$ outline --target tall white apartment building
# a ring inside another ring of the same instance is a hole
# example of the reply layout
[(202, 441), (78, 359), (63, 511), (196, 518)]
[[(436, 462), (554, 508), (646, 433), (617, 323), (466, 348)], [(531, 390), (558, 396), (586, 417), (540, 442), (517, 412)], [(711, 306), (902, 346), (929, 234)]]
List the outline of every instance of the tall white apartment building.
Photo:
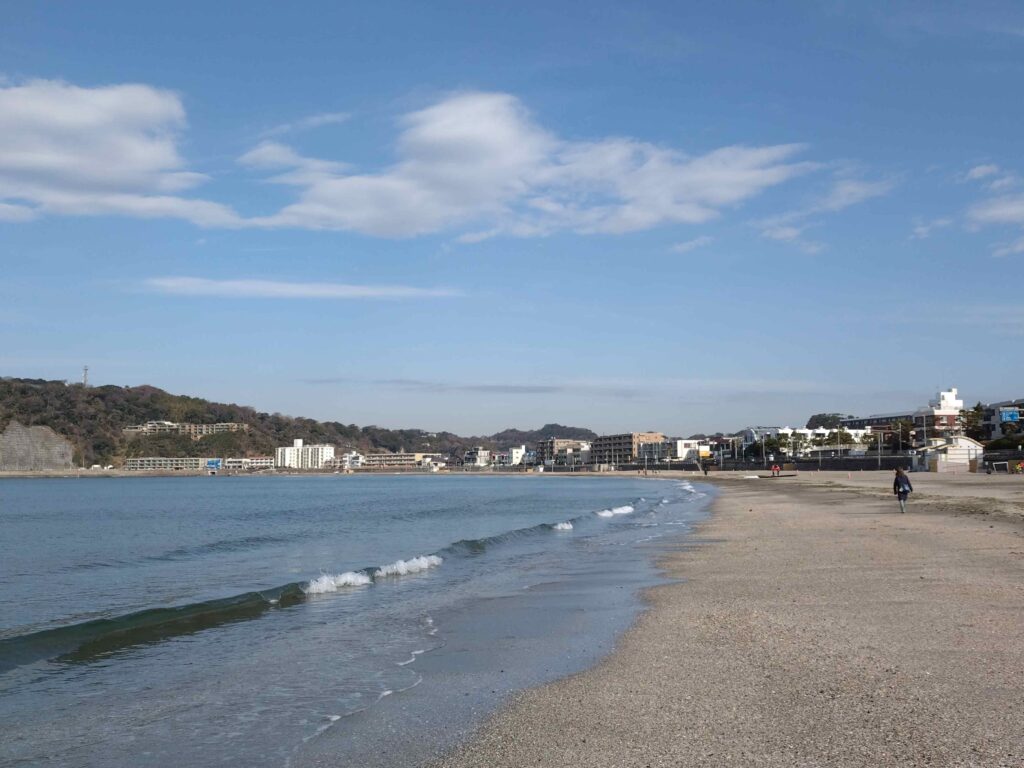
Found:
[(275, 464), (279, 468), (302, 469), (323, 469), (328, 461), (334, 458), (335, 446), (325, 444), (303, 445), (303, 440), (297, 438), (290, 447), (280, 447), (276, 449)]

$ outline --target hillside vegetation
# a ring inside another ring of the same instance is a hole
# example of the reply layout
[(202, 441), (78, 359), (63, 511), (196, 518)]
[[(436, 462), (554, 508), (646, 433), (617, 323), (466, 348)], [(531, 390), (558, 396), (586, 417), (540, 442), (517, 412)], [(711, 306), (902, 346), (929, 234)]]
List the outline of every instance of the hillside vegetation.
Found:
[[(495, 450), (552, 437), (592, 440), (597, 434), (587, 429), (549, 424), (535, 431), (508, 429), (494, 435), (462, 437), (448, 432), (429, 433), (418, 429), (397, 430), (288, 416), (264, 413), (247, 406), (219, 403), (182, 395), (174, 395), (149, 385), (134, 387), (103, 386), (92, 387), (47, 380), (0, 378), (0, 431), (13, 419), (27, 426), (47, 425), (75, 445), (75, 463), (119, 463), (127, 456), (245, 456), (271, 454), (277, 446), (290, 444), (293, 439), (332, 444), (341, 450), (435, 452), (457, 456), (469, 447), (479, 445)], [(154, 420), (201, 423), (238, 422), (249, 424), (249, 431), (211, 435), (194, 442), (186, 436), (169, 435), (124, 437), (124, 427)]]

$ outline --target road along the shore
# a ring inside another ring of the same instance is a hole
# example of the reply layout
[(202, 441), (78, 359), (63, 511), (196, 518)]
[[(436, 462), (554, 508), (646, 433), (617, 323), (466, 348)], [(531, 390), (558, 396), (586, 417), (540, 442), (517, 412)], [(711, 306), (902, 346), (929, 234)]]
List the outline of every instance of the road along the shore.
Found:
[(615, 652), (594, 669), (518, 695), (467, 743), (437, 763), (445, 768), (526, 766), (1024, 766), (1024, 530), (1021, 515), (1024, 484), (917, 475), (909, 513), (901, 516), (887, 486), (892, 479), (883, 473), (828, 477), (823, 474), (791, 481), (725, 479), (712, 516), (697, 533), (698, 543), (665, 559), (666, 572), (683, 581), (649, 590), (650, 608), (620, 642)]

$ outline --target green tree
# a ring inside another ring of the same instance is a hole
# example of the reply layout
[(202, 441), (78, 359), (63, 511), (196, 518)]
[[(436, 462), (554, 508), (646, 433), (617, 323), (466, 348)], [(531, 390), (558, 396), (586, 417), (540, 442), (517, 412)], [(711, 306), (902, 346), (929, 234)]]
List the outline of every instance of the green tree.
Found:
[(972, 408), (961, 412), (957, 418), (958, 426), (965, 436), (969, 437), (976, 440), (984, 440), (987, 436), (986, 431), (983, 426), (984, 418), (984, 408), (980, 401)]
[(824, 427), (830, 429), (834, 429), (839, 427), (844, 415), (839, 413), (819, 413), (811, 416), (807, 421), (806, 428), (811, 429), (815, 429), (820, 427)]

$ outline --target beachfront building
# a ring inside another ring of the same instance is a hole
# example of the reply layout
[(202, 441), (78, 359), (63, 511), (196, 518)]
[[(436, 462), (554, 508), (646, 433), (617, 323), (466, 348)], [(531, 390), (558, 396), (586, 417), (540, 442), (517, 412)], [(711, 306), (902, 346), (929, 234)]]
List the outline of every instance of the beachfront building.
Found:
[(536, 447), (536, 464), (550, 465), (555, 462), (557, 456), (569, 452), (576, 454), (581, 453), (585, 448), (589, 450), (590, 442), (564, 438), (556, 438), (552, 437), (539, 441)]
[(610, 435), (604, 435), (597, 438), (593, 441), (591, 449), (591, 460), (593, 464), (604, 465), (630, 464), (636, 462), (640, 456), (641, 446), (650, 443), (664, 443), (666, 439), (665, 434), (658, 432), (632, 432)]
[(341, 455), (336, 455), (325, 462), (324, 469), (350, 471), (361, 467), (365, 457), (357, 452), (351, 451)]
[(914, 442), (926, 445), (930, 438), (948, 436), (957, 433), (959, 416), (963, 410), (963, 400), (959, 398), (957, 387), (944, 391), (940, 391), (935, 398), (929, 402), (928, 406), (917, 409), (870, 415), (866, 417), (850, 417), (841, 420), (841, 425), (850, 431), (871, 428), (873, 432), (889, 433), (899, 431), (901, 422), (914, 425)]
[(420, 467), (426, 464), (435, 464), (444, 460), (442, 454), (436, 453), (410, 453), (402, 452), (396, 453), (381, 452), (377, 453), (368, 453), (363, 457), (359, 468), (373, 470), (386, 470), (407, 469)]
[(193, 423), (179, 423), (167, 421), (150, 421), (143, 424), (128, 426), (123, 429), (123, 433), (128, 436), (137, 436), (167, 434), (188, 435), (192, 440), (197, 440), (207, 435), (219, 434), (231, 432), (248, 431), (250, 425), (242, 423), (228, 422), (207, 424)]
[(930, 440), (931, 445), (927, 446), (919, 451), (917, 455), (917, 469), (940, 473), (964, 473), (977, 471), (979, 461), (983, 458), (984, 446), (979, 442), (962, 435), (954, 435), (943, 440), (937, 438)]
[(124, 467), (125, 471), (196, 471), (215, 470), (221, 468), (222, 462), (219, 458), (195, 457), (136, 457), (126, 459)]
[(292, 446), (276, 448), (275, 465), (280, 468), (308, 470), (309, 469), (324, 469), (327, 461), (334, 458), (335, 446), (324, 444), (304, 445), (303, 439), (295, 439)]
[(463, 464), (465, 466), (485, 467), (491, 465), (491, 452), (487, 449), (479, 446), (468, 450), (464, 453)]
[(985, 405), (981, 425), (987, 440), (999, 439), (1011, 435), (1021, 435), (1024, 429), (1024, 398), (1002, 401)]
[(275, 458), (272, 456), (261, 456), (257, 457), (231, 457), (224, 460), (224, 469), (232, 471), (255, 471), (272, 470), (275, 466)]
[(523, 464), (527, 451), (525, 444), (521, 446), (510, 448), (508, 452), (508, 465), (513, 466), (518, 466)]
[(576, 445), (563, 447), (558, 450), (553, 459), (554, 465), (563, 466), (580, 466), (590, 464), (592, 455), (592, 447), (590, 442), (584, 441), (577, 441)]

